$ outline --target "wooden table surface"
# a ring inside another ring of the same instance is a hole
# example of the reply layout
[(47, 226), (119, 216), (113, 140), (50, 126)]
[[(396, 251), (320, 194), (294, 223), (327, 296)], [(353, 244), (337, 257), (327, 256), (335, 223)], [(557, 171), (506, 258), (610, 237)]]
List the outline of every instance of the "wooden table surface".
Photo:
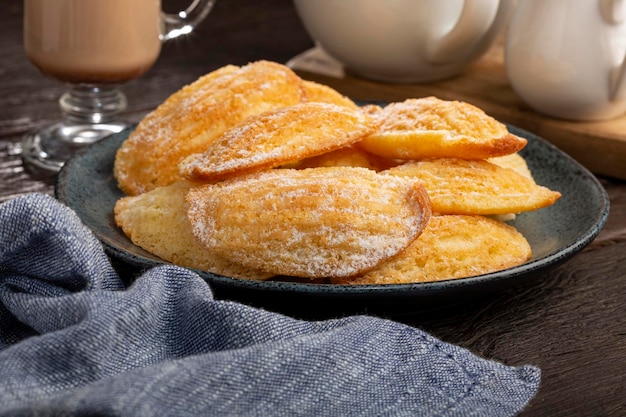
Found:
[[(397, 319), (424, 329), (445, 341), (460, 345), (481, 356), (511, 365), (532, 364), (542, 368), (542, 381), (539, 392), (522, 414), (528, 416), (626, 416), (626, 264), (623, 260), (626, 253), (626, 183), (621, 180), (599, 177), (611, 198), (611, 213), (603, 231), (589, 246), (562, 265), (531, 282), (428, 313), (397, 317)], [(241, 64), (260, 59), (284, 62), (313, 46), (302, 26), (290, 0), (218, 0), (212, 13), (191, 36), (167, 43), (157, 64), (144, 76), (124, 86), (130, 102), (125, 118), (136, 121), (176, 90), (205, 73), (227, 64)], [(22, 1), (4, 0), (0, 21), (0, 202), (28, 192), (53, 193), (54, 178), (39, 178), (28, 173), (21, 163), (19, 141), (24, 132), (60, 118), (57, 100), (63, 90), (62, 85), (41, 75), (28, 61), (22, 47)], [(385, 86), (368, 82), (370, 99), (387, 99)], [(177, 10), (184, 1), (163, 1), (168, 11)], [(418, 87), (403, 89), (396, 86), (399, 95), (421, 91)], [(335, 88), (342, 90), (341, 80), (332, 83)], [(349, 88), (360, 84), (351, 82)]]

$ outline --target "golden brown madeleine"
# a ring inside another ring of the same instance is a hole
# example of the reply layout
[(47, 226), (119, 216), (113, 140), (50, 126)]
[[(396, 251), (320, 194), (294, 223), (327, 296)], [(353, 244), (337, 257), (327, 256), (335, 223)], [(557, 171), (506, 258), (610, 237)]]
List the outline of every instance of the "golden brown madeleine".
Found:
[(349, 98), (341, 94), (332, 88), (326, 85), (311, 81), (303, 80), (303, 84), (305, 91), (306, 101), (317, 102), (324, 102), (349, 107), (354, 109), (358, 108), (357, 104)]
[(283, 167), (299, 169), (321, 167), (341, 166), (369, 168), (370, 169), (380, 171), (383, 165), (379, 162), (379, 158), (355, 146), (347, 146), (333, 151), (309, 158), (303, 160)]
[(175, 92), (153, 111), (144, 117), (117, 152), (114, 169), (114, 174), (122, 190), (129, 195), (140, 194), (156, 187), (173, 183), (181, 179), (177, 165), (186, 156), (203, 151), (215, 141), (223, 132), (252, 115), (301, 102), (305, 97), (301, 79), (286, 66), (266, 61), (259, 61), (242, 67), (228, 66), (216, 70)]
[(332, 282), (338, 284), (398, 284), (437, 281), (475, 276), (505, 269), (524, 263), (531, 257), (531, 248), (525, 238), (514, 227), (498, 221), (480, 216), (447, 215), (443, 216), (433, 216), (422, 234), (404, 251), (395, 257), (385, 262), (362, 276), (350, 278), (331, 278)]
[(369, 114), (373, 117), (379, 119), (381, 118), (381, 114), (383, 107), (377, 104), (366, 104), (362, 106), (361, 105), (361, 110)]
[(484, 111), (466, 102), (442, 100), (434, 97), (417, 99), (408, 99), (402, 102), (391, 103), (377, 112), (371, 111), (382, 122), (378, 130), (363, 140), (359, 145), (372, 153), (389, 158), (412, 160), (428, 158), (455, 157), (470, 159), (484, 159), (513, 153), (523, 148), (527, 143), (526, 139), (510, 134), (505, 125), (484, 113)]
[(191, 225), (187, 217), (186, 194), (193, 184), (185, 181), (181, 181), (168, 186), (160, 187), (140, 195), (122, 198), (116, 203), (114, 211), (116, 224), (120, 227), (133, 243), (147, 251), (177, 265), (211, 272), (220, 275), (239, 278), (258, 280), (264, 280), (270, 278), (271, 274), (264, 273), (247, 268), (220, 256), (208, 250), (196, 240), (191, 230)]
[(543, 208), (551, 205), (560, 197), (560, 193), (539, 185), (532, 179), (522, 175), (511, 169), (501, 167), (483, 160), (466, 160), (455, 158), (442, 158), (436, 159), (410, 162), (391, 168), (383, 173), (398, 176), (406, 176), (421, 180), (428, 192), (434, 214), (476, 214), (485, 215), (519, 213)]
[(188, 192), (189, 215), (194, 233), (208, 249), (248, 267), (273, 274), (312, 278), (355, 275), (366, 271), (403, 250), (420, 234), (430, 218), (430, 208), (427, 194), (419, 182), (411, 179), (378, 174), (366, 168), (344, 167), (328, 167), (299, 170), (281, 169), (265, 171), (193, 188)]
[(250, 117), (226, 132), (203, 153), (189, 156), (180, 165), (181, 173), (188, 179), (195, 181), (212, 181), (221, 180), (229, 177), (276, 167), (332, 151), (357, 142), (375, 129), (376, 125), (372, 118), (359, 110), (328, 103), (305, 102)]
[(518, 153), (512, 153), (514, 154), (505, 155), (500, 157), (496, 157), (487, 159), (488, 162), (495, 164), (502, 167), (512, 169), (524, 176), (529, 178), (533, 178), (532, 173), (527, 164), (526, 160)]

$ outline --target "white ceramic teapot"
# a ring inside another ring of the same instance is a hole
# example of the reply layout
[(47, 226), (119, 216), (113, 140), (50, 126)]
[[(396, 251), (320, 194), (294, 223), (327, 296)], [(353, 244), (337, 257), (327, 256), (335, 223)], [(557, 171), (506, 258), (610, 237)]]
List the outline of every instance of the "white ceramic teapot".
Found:
[(352, 72), (367, 78), (392, 82), (419, 82), (439, 80), (460, 74), (470, 64), (485, 52), (508, 20), (513, 5), (512, 0), (294, 0), (297, 11), (308, 33), (323, 50), (346, 66)]
[(505, 61), (508, 78), (513, 88), (522, 99), (535, 110), (554, 117), (575, 120), (602, 120), (617, 117), (626, 112), (626, 86), (624, 82), (626, 47), (626, 0), (520, 0), (511, 20), (505, 46)]

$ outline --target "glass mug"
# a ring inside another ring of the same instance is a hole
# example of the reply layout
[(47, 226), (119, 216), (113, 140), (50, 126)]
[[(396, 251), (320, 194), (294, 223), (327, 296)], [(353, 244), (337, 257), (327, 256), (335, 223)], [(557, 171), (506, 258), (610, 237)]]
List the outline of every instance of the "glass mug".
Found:
[(22, 142), (22, 155), (25, 162), (45, 172), (58, 172), (66, 160), (79, 148), (126, 128), (127, 124), (117, 119), (126, 106), (126, 98), (118, 88), (119, 84), (135, 79), (149, 70), (158, 58), (162, 42), (188, 33), (209, 14), (216, 0), (194, 0), (187, 9), (176, 14), (162, 13), (161, 0), (24, 0), (24, 45), (28, 58), (43, 73), (67, 84), (69, 90), (61, 96), (59, 103), (64, 116), (62, 121), (25, 136)]

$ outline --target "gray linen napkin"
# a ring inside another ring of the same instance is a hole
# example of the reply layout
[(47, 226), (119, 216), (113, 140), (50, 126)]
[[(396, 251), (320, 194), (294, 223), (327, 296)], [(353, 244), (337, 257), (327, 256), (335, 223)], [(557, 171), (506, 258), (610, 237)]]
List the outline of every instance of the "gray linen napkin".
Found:
[(233, 302), (214, 300), (208, 284), (193, 272), (169, 265), (148, 270), (127, 289), (112, 267), (97, 240), (72, 211), (46, 195), (30, 194), (0, 205), (0, 416), (358, 416), (510, 416), (518, 413), (537, 392), (541, 372), (533, 366), (510, 367), (477, 357), (464, 349), (443, 342), (415, 328), (387, 320), (362, 315), (326, 321), (303, 321)]

